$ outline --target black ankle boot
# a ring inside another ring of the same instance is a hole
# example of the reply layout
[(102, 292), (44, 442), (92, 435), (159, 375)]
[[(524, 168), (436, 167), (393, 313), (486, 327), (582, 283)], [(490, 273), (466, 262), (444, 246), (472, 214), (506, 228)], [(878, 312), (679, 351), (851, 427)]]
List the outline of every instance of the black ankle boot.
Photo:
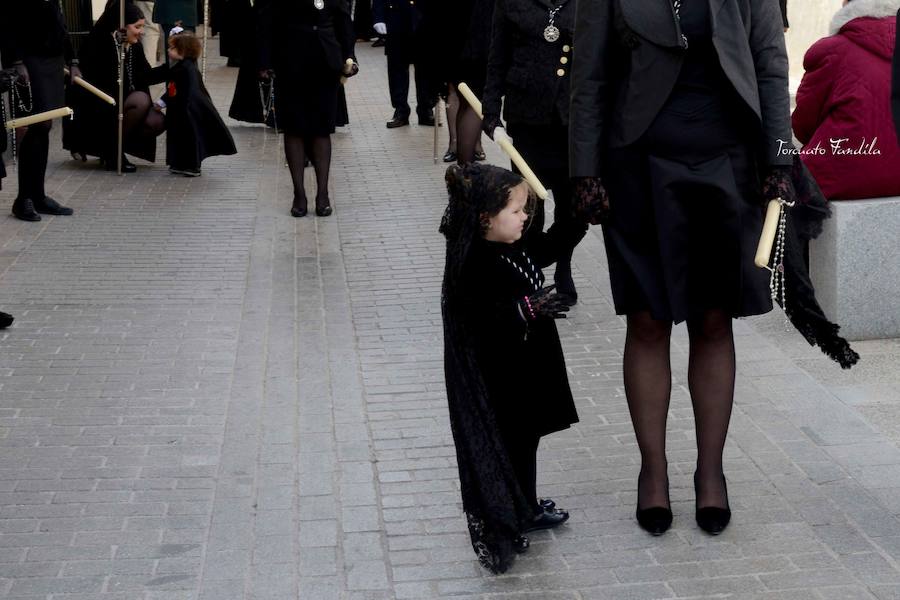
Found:
[(671, 526), (673, 519), (667, 481), (667, 502), (668, 506), (657, 506), (640, 509), (640, 477), (639, 475), (637, 492), (638, 500), (635, 515), (640, 527), (652, 535), (657, 536), (661, 535), (667, 531)]
[[(730, 522), (731, 517), (731, 513), (727, 489), (727, 483), (723, 473), (722, 478), (726, 506), (724, 508), (713, 506), (700, 507), (695, 504), (695, 518), (699, 527), (711, 535), (718, 535), (723, 532)], [(699, 497), (697, 472), (694, 472), (694, 481), (695, 497)]]

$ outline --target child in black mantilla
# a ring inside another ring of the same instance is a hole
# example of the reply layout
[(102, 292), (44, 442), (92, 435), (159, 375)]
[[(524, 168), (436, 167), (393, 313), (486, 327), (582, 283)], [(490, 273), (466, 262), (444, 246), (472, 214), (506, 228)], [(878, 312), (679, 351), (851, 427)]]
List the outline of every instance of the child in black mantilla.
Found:
[(201, 175), (201, 162), (206, 158), (219, 155), (232, 155), (236, 153), (233, 138), (215, 108), (201, 78), (196, 62), (202, 51), (201, 42), (192, 34), (176, 26), (170, 33), (168, 44), (168, 54), (170, 61), (169, 76), (165, 95), (155, 103), (158, 110), (166, 109), (167, 148), (167, 161), (171, 173), (195, 177)]
[(567, 428), (578, 420), (568, 381), (563, 353), (554, 319), (564, 317), (572, 301), (546, 287), (541, 269), (554, 262), (560, 254), (583, 237), (583, 229), (557, 223), (546, 232), (521, 238), (528, 218), (529, 187), (520, 176), (495, 166), (470, 164), (450, 167), (445, 175), (450, 199), (439, 230), (448, 239), (442, 295), (445, 376), (452, 433), (455, 441), (463, 502), (473, 547), (482, 565), (495, 573), (505, 572), (516, 554), (528, 549), (527, 531), (555, 527), (568, 519), (568, 512), (557, 509), (551, 500), (538, 500), (536, 492), (536, 454), (540, 437)]

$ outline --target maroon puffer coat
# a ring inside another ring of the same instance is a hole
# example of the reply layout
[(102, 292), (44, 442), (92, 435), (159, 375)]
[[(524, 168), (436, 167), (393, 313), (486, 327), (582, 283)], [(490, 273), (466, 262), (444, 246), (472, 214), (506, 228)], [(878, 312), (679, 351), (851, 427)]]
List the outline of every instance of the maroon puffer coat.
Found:
[(839, 11), (832, 23), (833, 35), (819, 40), (807, 51), (804, 61), (805, 73), (796, 97), (796, 107), (792, 119), (794, 133), (803, 145), (802, 159), (829, 199), (869, 198), (900, 195), (900, 151), (891, 113), (891, 63), (895, 44), (896, 14), (900, 0), (854, 0)]

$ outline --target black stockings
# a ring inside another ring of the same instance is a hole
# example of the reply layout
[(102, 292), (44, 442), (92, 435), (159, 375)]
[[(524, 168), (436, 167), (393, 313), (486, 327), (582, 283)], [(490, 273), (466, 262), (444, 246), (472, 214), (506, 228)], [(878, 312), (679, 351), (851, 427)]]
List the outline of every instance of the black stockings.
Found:
[(449, 142), (448, 151), (453, 152), (457, 152), (457, 121), (460, 105), (459, 96), (454, 85), (450, 84), (446, 105), (446, 113), (449, 137)]
[(731, 316), (721, 310), (713, 310), (705, 313), (700, 319), (688, 320), (690, 344), (688, 381), (694, 412), (698, 450), (697, 476), (698, 480), (697, 507), (713, 506), (725, 507), (726, 499), (722, 476), (723, 472), (722, 457), (733, 405), (736, 363)]
[(474, 161), (475, 154), (481, 138), (482, 129), (481, 120), (473, 108), (460, 95), (459, 100), (459, 111), (457, 117), (457, 152), (459, 165), (475, 162)]
[[(671, 323), (653, 320), (648, 311), (628, 315), (624, 362), (624, 378), (627, 400), (642, 460), (639, 482), (638, 506), (643, 509), (658, 506), (669, 507), (666, 451), (666, 421), (671, 389), (670, 343)], [(698, 506), (726, 506), (722, 473), (722, 455), (733, 403), (735, 372), (735, 355), (730, 315), (721, 310), (709, 310), (699, 318), (687, 320), (690, 342), (688, 381), (694, 410), (698, 451)]]
[(285, 153), (292, 179), (294, 191), (293, 208), (307, 209), (307, 198), (304, 186), (304, 169), (307, 157), (312, 163), (315, 171), (317, 183), (316, 206), (323, 208), (330, 205), (328, 189), (332, 149), (330, 136), (324, 136), (305, 138), (299, 135), (284, 133)]
[(52, 126), (49, 121), (29, 126), (26, 132), (22, 137), (17, 149), (18, 155), (18, 197), (22, 199), (30, 199), (34, 201), (42, 201), (46, 195), (44, 186), (49, 150), (49, 134)]

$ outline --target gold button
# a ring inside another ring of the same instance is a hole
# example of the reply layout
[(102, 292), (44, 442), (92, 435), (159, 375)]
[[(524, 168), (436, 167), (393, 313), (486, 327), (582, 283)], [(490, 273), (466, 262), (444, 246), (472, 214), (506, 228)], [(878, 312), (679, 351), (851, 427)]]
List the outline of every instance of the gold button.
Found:
[(571, 49), (569, 45), (564, 45), (562, 49), (564, 53), (565, 52), (569, 52)]
[(565, 74), (565, 70), (563, 69), (558, 69), (557, 71), (557, 75), (560, 77), (564, 76)]
[(560, 58), (560, 63), (563, 64), (567, 64), (568, 60), (568, 58), (564, 56)]

